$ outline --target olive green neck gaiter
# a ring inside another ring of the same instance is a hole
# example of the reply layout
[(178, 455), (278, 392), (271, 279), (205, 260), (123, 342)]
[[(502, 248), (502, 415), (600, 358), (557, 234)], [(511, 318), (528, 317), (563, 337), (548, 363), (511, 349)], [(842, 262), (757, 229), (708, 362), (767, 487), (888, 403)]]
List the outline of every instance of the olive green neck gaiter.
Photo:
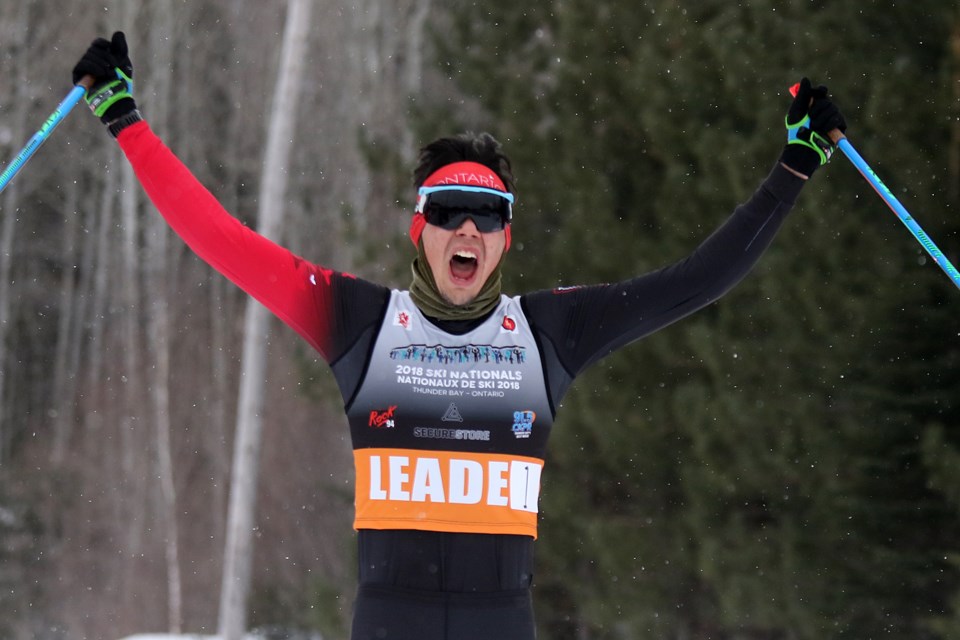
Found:
[(501, 269), (505, 253), (495, 269), (484, 284), (476, 298), (463, 305), (454, 305), (443, 297), (438, 288), (423, 249), (422, 240), (418, 245), (418, 254), (411, 264), (413, 280), (409, 290), (412, 298), (419, 309), (427, 316), (440, 320), (468, 320), (480, 318), (490, 313), (499, 303), (501, 292)]

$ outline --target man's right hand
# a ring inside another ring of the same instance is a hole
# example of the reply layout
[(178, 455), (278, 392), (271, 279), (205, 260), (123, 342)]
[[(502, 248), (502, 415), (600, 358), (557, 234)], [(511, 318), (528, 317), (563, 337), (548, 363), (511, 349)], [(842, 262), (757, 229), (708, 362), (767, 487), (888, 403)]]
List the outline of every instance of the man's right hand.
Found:
[(72, 73), (73, 84), (78, 84), (87, 76), (93, 77), (93, 83), (86, 92), (86, 100), (92, 111), (105, 124), (110, 125), (135, 112), (137, 108), (133, 96), (133, 70), (124, 33), (119, 31), (114, 33), (110, 41), (103, 38), (96, 38), (75, 66)]

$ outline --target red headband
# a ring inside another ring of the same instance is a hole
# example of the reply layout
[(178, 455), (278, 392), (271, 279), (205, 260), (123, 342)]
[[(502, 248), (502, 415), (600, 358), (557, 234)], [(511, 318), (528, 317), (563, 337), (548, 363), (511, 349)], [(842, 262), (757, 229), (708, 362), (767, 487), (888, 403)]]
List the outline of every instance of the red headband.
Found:
[(507, 189), (497, 174), (487, 166), (475, 162), (463, 161), (442, 166), (424, 180), (423, 186), (427, 187), (447, 185), (458, 185), (488, 188), (506, 192)]
[[(463, 161), (444, 165), (425, 179), (422, 186), (429, 187), (447, 185), (457, 185), (483, 187), (507, 192), (505, 185), (496, 173), (488, 167), (479, 163), (468, 161)], [(422, 213), (416, 213), (411, 221), (410, 230), (410, 237), (414, 245), (418, 246), (420, 236), (426, 224), (426, 219)], [(506, 240), (506, 249), (509, 249), (511, 240), (510, 225), (505, 226)]]

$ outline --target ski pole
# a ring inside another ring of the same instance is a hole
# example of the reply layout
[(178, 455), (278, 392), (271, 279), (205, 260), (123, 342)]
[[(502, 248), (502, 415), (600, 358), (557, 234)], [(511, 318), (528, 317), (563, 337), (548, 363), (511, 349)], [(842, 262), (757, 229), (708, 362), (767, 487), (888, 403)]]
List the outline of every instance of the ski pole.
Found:
[(20, 170), (52, 132), (69, 113), (84, 95), (87, 89), (92, 85), (94, 78), (88, 75), (81, 79), (51, 114), (40, 128), (30, 139), (25, 146), (10, 163), (0, 176), (0, 192), (2, 192)]
[(834, 142), (885, 202), (889, 206), (940, 268), (948, 275), (956, 286), (960, 289), (960, 272), (942, 252), (866, 162), (849, 141), (839, 130), (833, 130), (829, 135)]
[[(960, 273), (920, 226), (861, 156), (841, 131), (834, 129), (828, 134), (832, 142), (837, 145), (840, 149), (888, 206), (899, 218), (935, 262), (951, 279), (956, 286), (960, 289)], [(795, 97), (799, 88), (799, 82), (790, 88), (790, 94)]]

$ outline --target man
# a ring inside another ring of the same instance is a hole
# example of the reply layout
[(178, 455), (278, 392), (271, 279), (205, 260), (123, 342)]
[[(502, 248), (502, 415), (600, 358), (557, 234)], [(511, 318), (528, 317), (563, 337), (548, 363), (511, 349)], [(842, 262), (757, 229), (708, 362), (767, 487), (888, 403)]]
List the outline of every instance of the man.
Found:
[(510, 163), (495, 139), (486, 134), (442, 138), (423, 148), (413, 177), (418, 194), (409, 234), (417, 250), (409, 291), (392, 290), (309, 262), (253, 232), (231, 216), (147, 127), (131, 95), (132, 68), (122, 32), (95, 41), (75, 67), (72, 79), (95, 78), (86, 100), (123, 149), (148, 195), (173, 229), (203, 259), (275, 313), (323, 355), (338, 381), (350, 427), (356, 472), (355, 501), (359, 551), (359, 583), (352, 634), (353, 640), (384, 639), (528, 640), (536, 635), (531, 600), (533, 540), (537, 537), (537, 505), (544, 454), (556, 407), (574, 378), (596, 360), (711, 303), (740, 281), (761, 256), (789, 211), (804, 182), (833, 152), (828, 133), (846, 128), (843, 118), (823, 87), (813, 88), (805, 78), (787, 116), (788, 144), (759, 190), (688, 257), (661, 269), (616, 284), (544, 290), (510, 298), (501, 293), (501, 268), (509, 247), (514, 198)]

